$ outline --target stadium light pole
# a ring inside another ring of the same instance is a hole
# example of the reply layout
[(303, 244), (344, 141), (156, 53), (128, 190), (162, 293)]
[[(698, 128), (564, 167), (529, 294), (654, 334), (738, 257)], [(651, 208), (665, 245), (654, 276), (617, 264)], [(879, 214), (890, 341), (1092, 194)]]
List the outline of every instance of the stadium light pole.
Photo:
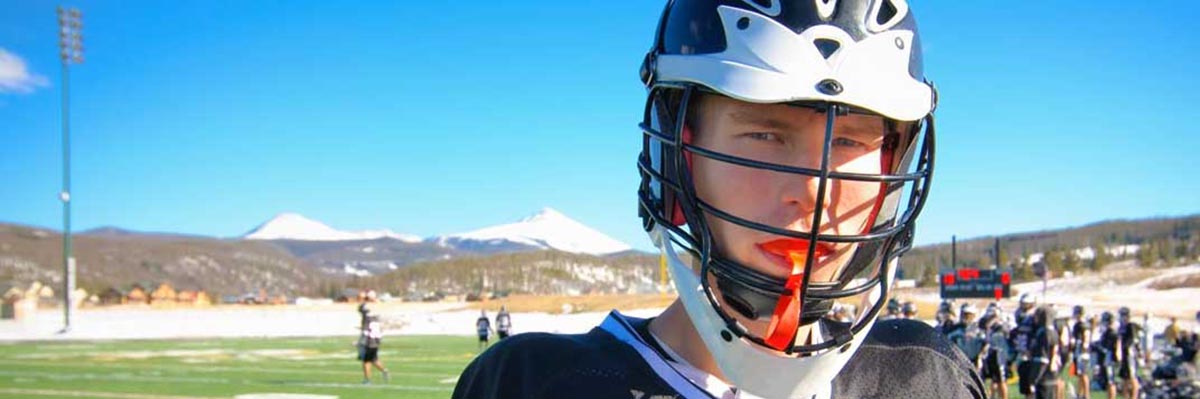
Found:
[(59, 197), (63, 205), (63, 279), (64, 324), (61, 334), (70, 331), (72, 299), (75, 283), (75, 260), (72, 254), (70, 211), (70, 172), (69, 85), (69, 65), (83, 63), (82, 26), (82, 13), (76, 8), (66, 8), (59, 6), (57, 10), (59, 33), (60, 58), (62, 65), (62, 133), (63, 175), (62, 190)]

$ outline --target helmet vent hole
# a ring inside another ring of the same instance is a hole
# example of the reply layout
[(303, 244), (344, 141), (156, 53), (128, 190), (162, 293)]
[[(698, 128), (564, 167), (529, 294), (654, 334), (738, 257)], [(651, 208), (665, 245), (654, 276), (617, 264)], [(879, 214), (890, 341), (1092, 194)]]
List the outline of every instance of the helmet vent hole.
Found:
[(750, 22), (749, 18), (745, 17), (743, 17), (737, 20), (737, 28), (740, 30), (746, 30), (749, 26)]
[(841, 83), (835, 80), (831, 79), (825, 79), (818, 83), (817, 86), (818, 91), (824, 94), (829, 95), (836, 95), (840, 94), (843, 90)]
[(879, 25), (886, 25), (898, 14), (898, 10), (891, 0), (884, 0), (882, 3), (876, 17), (876, 23)]
[(720, 334), (722, 338), (723, 339), (727, 342), (731, 342), (732, 340), (732, 334), (727, 330), (722, 330)]
[(814, 45), (825, 59), (829, 59), (840, 47), (840, 43), (835, 40), (826, 38), (818, 38), (813, 40)]

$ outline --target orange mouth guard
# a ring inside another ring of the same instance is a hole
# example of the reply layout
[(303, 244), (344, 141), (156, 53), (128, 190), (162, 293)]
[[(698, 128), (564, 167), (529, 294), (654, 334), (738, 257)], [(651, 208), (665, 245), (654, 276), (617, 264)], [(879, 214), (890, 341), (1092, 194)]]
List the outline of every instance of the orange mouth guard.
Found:
[[(769, 324), (765, 341), (770, 347), (780, 351), (785, 351), (790, 348), (798, 329), (800, 316), (802, 312), (803, 284), (804, 271), (809, 243), (805, 240), (781, 239), (761, 244), (761, 248), (773, 254), (784, 255), (792, 262), (792, 269), (787, 279), (784, 287), (785, 291), (779, 298)], [(819, 257), (825, 255), (830, 251), (824, 246), (817, 246), (814, 255)]]

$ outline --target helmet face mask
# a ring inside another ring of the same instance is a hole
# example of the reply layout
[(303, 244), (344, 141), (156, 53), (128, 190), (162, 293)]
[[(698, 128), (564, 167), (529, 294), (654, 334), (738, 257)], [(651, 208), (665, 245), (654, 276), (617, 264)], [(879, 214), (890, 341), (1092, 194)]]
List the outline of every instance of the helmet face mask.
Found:
[[(810, 244), (799, 246), (803, 256), (801, 291), (806, 292), (800, 325), (807, 325), (826, 315), (836, 301), (847, 302), (862, 311), (855, 320), (872, 320), (888, 295), (878, 289), (893, 271), (889, 262), (911, 245), (911, 226), (927, 193), (932, 164), (932, 127), (919, 123), (904, 124), (835, 103), (799, 103), (786, 106), (814, 111), (824, 120), (819, 137), (822, 145), (815, 149), (820, 163), (811, 167), (774, 163), (718, 151), (701, 145), (694, 128), (688, 126), (688, 102), (698, 99), (702, 89), (688, 84), (681, 92), (651, 97), (643, 127), (646, 133), (641, 167), (643, 174), (642, 204), (648, 228), (660, 226), (670, 232), (670, 238), (693, 255), (702, 274), (713, 278), (702, 279), (704, 290), (734, 333), (745, 338), (747, 330), (739, 321), (770, 318), (780, 296), (787, 294), (788, 276), (763, 271), (730, 254), (750, 245), (731, 250), (720, 232), (739, 231), (732, 235), (753, 236), (755, 241), (790, 240)], [(737, 187), (738, 179), (707, 179), (723, 182), (709, 187), (697, 183), (697, 175), (705, 164), (747, 175), (757, 173), (758, 180), (793, 181), (815, 180), (818, 192), (814, 208), (823, 209), (798, 219), (798, 225), (813, 226), (802, 230), (724, 207), (713, 196), (742, 196), (751, 186)], [(839, 169), (834, 141), (841, 139), (839, 118), (874, 118), (878, 125), (879, 147), (875, 170), (864, 170), (860, 161), (857, 170)], [(869, 201), (860, 201), (851, 206), (833, 201), (850, 191), (868, 192)], [(798, 345), (776, 349), (786, 352), (810, 352), (834, 347), (832, 343), (821, 345)], [(859, 220), (851, 223), (822, 220), (823, 215), (843, 219), (842, 207), (857, 211)], [(679, 100), (671, 122), (663, 121), (656, 109), (670, 109), (659, 101)], [(888, 170), (903, 170), (911, 165), (914, 154), (921, 154), (917, 170), (888, 174)], [(673, 135), (650, 126), (675, 126)], [(762, 344), (760, 337), (749, 336), (750, 341)], [(907, 198), (903, 213), (896, 210)], [(824, 256), (818, 253), (822, 248), (831, 253)], [(739, 104), (753, 109), (758, 104)], [(646, 205), (658, 208), (647, 212)], [(711, 292), (715, 284), (720, 294)], [(925, 134), (918, 138), (918, 128)], [(907, 131), (895, 130), (904, 125)]]
[[(790, 396), (804, 390), (747, 384), (737, 359), (759, 359), (749, 351), (760, 351), (799, 364), (823, 357), (837, 358), (825, 365), (835, 375), (882, 309), (895, 272), (895, 259), (910, 247), (914, 222), (928, 195), (934, 157), (933, 88), (923, 80), (914, 19), (901, 1), (809, 1), (773, 2), (771, 8), (752, 1), (684, 0), (670, 3), (642, 73), (649, 92), (641, 127), (644, 133), (639, 200), (644, 226), (669, 262), (682, 301), (719, 367), (739, 386), (757, 395)], [(732, 113), (710, 110), (709, 102), (750, 115), (794, 122), (787, 126), (760, 121), (764, 128), (728, 129)], [(829, 313), (837, 302), (858, 310), (849, 323), (836, 321)], [(858, 153), (846, 153), (846, 139), (861, 145)], [(782, 192), (785, 186), (800, 194), (789, 200)], [(674, 248), (692, 255), (686, 264)], [(865, 140), (846, 138), (867, 131)]]

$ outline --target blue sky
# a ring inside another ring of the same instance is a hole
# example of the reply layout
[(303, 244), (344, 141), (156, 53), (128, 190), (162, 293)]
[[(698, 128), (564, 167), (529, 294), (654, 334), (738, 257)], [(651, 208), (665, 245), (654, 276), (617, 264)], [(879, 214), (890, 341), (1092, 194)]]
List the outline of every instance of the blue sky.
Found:
[[(458, 232), (516, 220), (547, 205), (640, 249), (651, 248), (636, 218), (634, 159), (640, 146), (639, 118), (645, 95), (635, 72), (651, 41), (660, 1), (482, 3), (406, 2), (230, 1), (126, 2), (82, 1), (87, 62), (71, 69), (74, 230), (110, 225), (140, 230), (236, 237), (280, 212), (297, 212), (341, 229), (385, 228), (425, 236)], [(939, 148), (932, 197), (918, 225), (918, 243), (1077, 225), (1107, 219), (1200, 213), (1200, 183), (1195, 178), (1200, 135), (1196, 122), (1200, 38), (1191, 25), (1200, 3), (1087, 2), (1018, 2), (999, 7), (986, 2), (915, 2), (926, 52), (926, 73), (940, 87)], [(23, 61), (29, 78), (0, 85), (0, 221), (60, 228), (60, 83), (54, 2), (0, 0), (0, 59)]]

